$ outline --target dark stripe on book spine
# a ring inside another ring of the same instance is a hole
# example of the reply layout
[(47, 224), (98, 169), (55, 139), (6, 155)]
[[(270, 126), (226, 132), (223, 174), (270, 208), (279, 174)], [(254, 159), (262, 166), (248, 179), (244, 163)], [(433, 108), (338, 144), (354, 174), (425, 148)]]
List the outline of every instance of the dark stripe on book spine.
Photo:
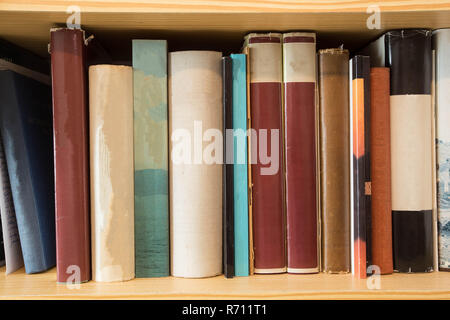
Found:
[(285, 37), (283, 40), (284, 43), (293, 43), (291, 42), (300, 43), (315, 43), (315, 39), (314, 37), (302, 36), (287, 36), (289, 37)]
[(431, 94), (432, 60), (432, 34), (430, 30), (420, 29), (413, 30), (398, 30), (387, 32), (385, 37), (386, 61), (386, 66), (391, 68), (391, 95), (418, 94)]
[(432, 240), (433, 234), (432, 227), (433, 221), (432, 214), (432, 210), (423, 210), (421, 211), (392, 211), (393, 227), (394, 268), (394, 269), (400, 272), (429, 272), (433, 270), (433, 249)]
[(250, 44), (257, 43), (280, 43), (281, 41), (279, 36), (272, 36), (274, 37), (268, 36), (254, 36), (256, 37), (251, 37), (249, 38), (249, 42)]

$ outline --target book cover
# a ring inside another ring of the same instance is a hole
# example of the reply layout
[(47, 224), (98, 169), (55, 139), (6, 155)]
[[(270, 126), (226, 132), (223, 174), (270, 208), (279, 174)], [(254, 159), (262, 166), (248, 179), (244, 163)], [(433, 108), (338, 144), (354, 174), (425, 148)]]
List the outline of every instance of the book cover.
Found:
[(279, 273), (286, 272), (285, 240), (284, 188), (283, 167), (282, 95), (282, 35), (278, 33), (270, 33), (264, 34), (252, 33), (245, 36), (245, 46), (249, 47), (251, 51), (249, 58), (250, 68), (250, 75), (251, 127), (255, 136), (251, 136), (252, 207), (253, 229), (254, 273)]
[(98, 65), (89, 67), (89, 115), (90, 137), (90, 164), (91, 216), (92, 276), (93, 280), (104, 282), (129, 280), (135, 277), (134, 225), (133, 140), (133, 75), (132, 68), (128, 66), (110, 65)]
[(370, 159), (372, 202), (372, 234), (371, 238), (372, 244), (372, 264), (379, 267), (381, 274), (389, 274), (393, 272), (392, 239), (391, 173), (391, 157), (390, 134), (390, 72), (389, 68), (383, 67), (372, 67), (370, 73)]
[(134, 111), (134, 180), (135, 228), (135, 252), (136, 274), (137, 278), (169, 276), (169, 217), (168, 162), (168, 131), (167, 80), (167, 40), (133, 40), (132, 44)]
[(169, 143), (170, 157), (169, 167), (170, 191), (170, 230), (171, 252), (171, 274), (176, 277), (197, 278), (214, 276), (222, 273), (222, 167), (223, 159), (222, 120), (222, 53), (211, 51), (178, 51), (169, 53), (169, 131), (171, 139)]
[(316, 78), (317, 74), (316, 65), (316, 33), (293, 32), (283, 34), (283, 59), (285, 130), (285, 155), (286, 161), (285, 165), (286, 195), (287, 237), (287, 272), (292, 273), (314, 273), (319, 271), (318, 242), (316, 166)]
[(23, 259), (17, 223), (13, 200), (12, 197), (11, 188), (2, 140), (0, 136), (0, 204), (1, 226), (2, 230), (6, 269), (6, 274), (9, 274), (17, 270), (23, 266)]
[(350, 163), (349, 155), (350, 151), (349, 118), (349, 51), (339, 48), (319, 50), (318, 57), (319, 83), (319, 93), (320, 97), (319, 106), (320, 148), (320, 203), (322, 227), (321, 232), (321, 270), (327, 273), (347, 273), (351, 271), (350, 216)]
[(433, 46), (435, 50), (435, 60), (436, 64), (435, 73), (436, 134), (436, 151), (437, 173), (437, 197), (438, 219), (438, 239), (439, 246), (438, 250), (439, 264), (439, 270), (450, 271), (450, 130), (449, 126), (450, 114), (450, 62), (448, 58), (450, 54), (450, 29), (441, 29), (433, 31)]
[(222, 71), (223, 91), (222, 95), (223, 103), (223, 161), (222, 188), (223, 196), (222, 200), (223, 230), (223, 256), (224, 274), (226, 278), (231, 278), (235, 276), (234, 261), (234, 164), (234, 149), (233, 118), (233, 67), (231, 57), (222, 57)]
[(356, 277), (361, 279), (366, 278), (367, 272), (367, 267), (371, 265), (371, 201), (371, 177), (370, 146), (370, 61), (369, 56), (356, 55), (349, 61), (350, 93), (350, 145), (352, 149), (350, 153), (350, 170), (351, 176), (350, 181), (351, 217), (351, 240), (352, 274)]
[(55, 179), (56, 248), (57, 264), (57, 282), (73, 281), (73, 267), (77, 267), (79, 278), (74, 281), (84, 282), (90, 280), (90, 228), (89, 221), (90, 217), (89, 206), (89, 165), (87, 85), (85, 35), (83, 30), (58, 28), (50, 30), (50, 40), (53, 105), (53, 127)]
[(433, 270), (433, 232), (432, 201), (432, 158), (431, 154), (432, 126), (431, 97), (432, 57), (431, 34), (430, 30), (412, 29), (391, 31), (385, 34), (386, 67), (390, 67), (391, 86), (390, 84), (391, 134), (392, 214), (394, 269), (400, 272), (427, 272)]
[(24, 263), (26, 273), (36, 273), (44, 271), (54, 266), (56, 262), (54, 201), (54, 182), (51, 99), (51, 91), (50, 80), (48, 76), (2, 60), (0, 66), (0, 111), (1, 131), (11, 187)]
[(234, 163), (233, 181), (234, 189), (234, 254), (235, 276), (249, 276), (249, 235), (248, 170), (248, 154), (247, 150), (248, 146), (247, 127), (247, 58), (246, 54), (231, 54), (232, 64), (232, 118), (234, 134), (234, 155), (233, 153)]

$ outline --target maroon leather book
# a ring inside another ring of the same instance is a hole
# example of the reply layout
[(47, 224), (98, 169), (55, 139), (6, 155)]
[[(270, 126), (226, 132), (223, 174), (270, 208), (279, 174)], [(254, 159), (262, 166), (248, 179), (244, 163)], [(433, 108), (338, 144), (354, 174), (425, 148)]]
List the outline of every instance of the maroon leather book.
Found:
[(287, 272), (292, 273), (314, 273), (319, 272), (317, 218), (317, 193), (316, 182), (317, 178), (316, 161), (316, 44), (314, 33), (294, 32), (283, 34), (283, 68), (285, 127), (285, 162), (287, 234)]
[(251, 137), (252, 186), (254, 273), (280, 273), (286, 271), (285, 245), (284, 187), (283, 171), (282, 106), (282, 57), (281, 34), (269, 34), (249, 34), (246, 38), (246, 44), (250, 49), (250, 83), (251, 123), (255, 134)]
[(75, 283), (88, 281), (91, 277), (90, 266), (90, 235), (89, 212), (89, 178), (87, 93), (85, 59), (85, 40), (84, 31), (73, 29), (52, 29), (50, 45), (53, 101), (55, 192), (56, 238), (57, 260), (57, 281)]

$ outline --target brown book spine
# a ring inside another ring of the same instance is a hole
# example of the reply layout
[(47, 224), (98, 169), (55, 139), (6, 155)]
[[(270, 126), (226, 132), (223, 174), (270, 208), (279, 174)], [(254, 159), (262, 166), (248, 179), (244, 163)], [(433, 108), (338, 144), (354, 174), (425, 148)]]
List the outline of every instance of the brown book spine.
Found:
[(317, 212), (316, 197), (316, 101), (315, 97), (316, 91), (316, 42), (314, 33), (304, 33), (294, 32), (283, 34), (283, 61), (285, 124), (285, 146), (286, 162), (285, 166), (286, 192), (287, 240), (287, 272), (292, 273), (313, 273), (319, 271), (318, 258)]
[[(250, 61), (250, 72), (251, 120), (252, 128), (256, 134), (257, 139), (252, 139), (252, 199), (254, 264), (254, 273), (280, 273), (286, 271), (285, 247), (284, 189), (284, 184), (282, 162), (282, 147), (283, 143), (282, 134), (282, 53), (281, 34), (271, 33), (269, 34), (248, 34), (246, 41), (251, 50)], [(271, 163), (265, 163), (262, 155), (271, 157)], [(265, 142), (267, 146), (266, 150), (260, 148)], [(276, 141), (271, 138), (278, 133)], [(265, 131), (267, 135), (261, 133)], [(274, 143), (279, 145), (272, 146)]]
[(391, 189), (391, 163), (390, 140), (390, 77), (389, 68), (379, 67), (371, 68), (370, 80), (371, 82), (371, 148), (370, 152), (371, 160), (372, 193), (372, 264), (379, 267), (381, 274), (388, 274), (393, 272), (392, 238)]
[(320, 124), (320, 156), (321, 195), (322, 235), (322, 271), (330, 273), (346, 273), (350, 271), (350, 177), (349, 171), (350, 167), (349, 158), (350, 147), (349, 126), (349, 54), (347, 50), (341, 49), (327, 49), (319, 51), (319, 80), (320, 108), (319, 112)]
[(55, 182), (56, 247), (57, 253), (57, 282), (82, 282), (87, 281), (91, 278), (90, 265), (90, 237), (89, 214), (89, 178), (88, 145), (88, 119), (85, 56), (85, 40), (83, 31), (74, 29), (56, 29), (51, 31), (51, 62), (53, 102), (54, 148)]

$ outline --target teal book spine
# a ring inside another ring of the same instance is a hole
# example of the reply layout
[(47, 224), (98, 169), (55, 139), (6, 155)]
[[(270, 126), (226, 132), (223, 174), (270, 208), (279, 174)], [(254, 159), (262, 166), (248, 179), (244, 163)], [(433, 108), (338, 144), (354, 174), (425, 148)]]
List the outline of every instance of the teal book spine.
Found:
[(233, 117), (234, 143), (234, 227), (235, 233), (234, 237), (235, 255), (235, 276), (249, 276), (249, 232), (248, 197), (247, 164), (247, 138), (246, 134), (247, 128), (247, 86), (246, 63), (246, 54), (231, 54), (233, 79), (232, 87)]
[(135, 270), (136, 278), (160, 277), (169, 276), (169, 227), (168, 170), (168, 117), (167, 94), (167, 42), (163, 40), (132, 40), (132, 49), (134, 112), (134, 147), (135, 209)]

